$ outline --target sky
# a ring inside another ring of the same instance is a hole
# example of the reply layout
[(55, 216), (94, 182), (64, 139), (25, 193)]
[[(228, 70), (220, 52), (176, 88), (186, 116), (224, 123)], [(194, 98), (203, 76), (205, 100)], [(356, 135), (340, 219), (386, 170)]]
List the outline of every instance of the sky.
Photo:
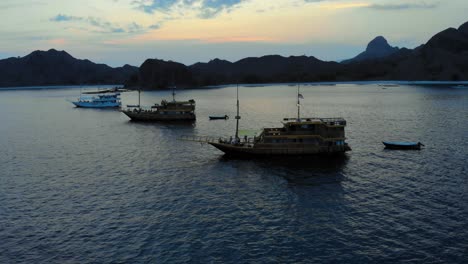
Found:
[(0, 30), (0, 59), (16, 56), (24, 56), (35, 50), (47, 50), (52, 48), (66, 51), (75, 57), (113, 66), (128, 64), (139, 66), (148, 58), (154, 58), (177, 61), (189, 65), (199, 61), (204, 62), (217, 58), (235, 61), (247, 57), (256, 57), (272, 54), (287, 56), (306, 55), (329, 61), (337, 61), (353, 57), (364, 50), (368, 42), (381, 34), (394, 46), (413, 48), (428, 41), (434, 34), (450, 27), (458, 27), (468, 20), (468, 0), (248, 0), (59, 0), (0, 0), (0, 16), (2, 20)]

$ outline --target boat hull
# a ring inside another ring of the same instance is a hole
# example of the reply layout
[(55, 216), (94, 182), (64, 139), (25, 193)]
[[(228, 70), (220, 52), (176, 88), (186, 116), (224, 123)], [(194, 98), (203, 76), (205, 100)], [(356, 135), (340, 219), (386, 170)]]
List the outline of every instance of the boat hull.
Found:
[(421, 143), (411, 142), (382, 142), (385, 146), (386, 149), (403, 150), (420, 150), (422, 145)]
[(253, 156), (257, 157), (268, 156), (292, 156), (315, 155), (329, 155), (342, 154), (352, 149), (348, 145), (340, 146), (330, 146), (328, 147), (324, 146), (312, 145), (308, 146), (272, 147), (260, 146), (260, 147), (249, 145), (237, 145), (226, 143), (218, 143), (210, 142), (211, 145), (224, 152), (225, 154), (235, 156)]
[(72, 102), (76, 107), (83, 108), (118, 108), (122, 105), (119, 103), (98, 103), (100, 104), (89, 102), (85, 102), (75, 101), (77, 102)]
[(196, 118), (195, 114), (162, 114), (152, 111), (142, 111), (124, 110), (126, 111), (121, 111), (126, 115), (133, 121), (149, 122), (168, 121), (191, 121), (196, 120)]
[(209, 116), (209, 119), (212, 120), (225, 120), (229, 118), (227, 117), (221, 117)]

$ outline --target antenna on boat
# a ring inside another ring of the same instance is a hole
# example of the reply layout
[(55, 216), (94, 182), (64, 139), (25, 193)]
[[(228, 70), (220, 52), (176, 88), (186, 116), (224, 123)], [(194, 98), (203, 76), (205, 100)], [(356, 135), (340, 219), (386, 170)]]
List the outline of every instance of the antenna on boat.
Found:
[(297, 121), (300, 122), (300, 96), (301, 96), (299, 88), (300, 88), (300, 83), (298, 83), (297, 92)]
[(138, 108), (141, 108), (141, 88), (139, 88), (138, 91)]
[(235, 118), (236, 118), (236, 127), (235, 138), (236, 140), (240, 138), (238, 137), (239, 123), (239, 119), (241, 118), (239, 114), (239, 85), (237, 82), (237, 92), (236, 90), (237, 94), (237, 114)]
[(172, 83), (172, 92), (173, 102), (175, 102), (175, 81), (174, 72), (172, 75), (172, 80), (173, 78)]
[(173, 102), (175, 102), (175, 86), (172, 86), (172, 90)]

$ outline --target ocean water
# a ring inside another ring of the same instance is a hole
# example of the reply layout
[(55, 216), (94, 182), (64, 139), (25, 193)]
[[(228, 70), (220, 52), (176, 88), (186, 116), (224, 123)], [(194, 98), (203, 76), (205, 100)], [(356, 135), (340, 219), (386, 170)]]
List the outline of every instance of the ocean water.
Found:
[[(353, 150), (342, 158), (291, 158), (252, 160), (227, 159), (212, 146), (177, 140), (182, 136), (231, 136), (235, 127), (235, 87), (178, 91), (177, 99), (195, 99), (197, 103), (197, 121), (189, 124), (145, 124), (131, 122), (119, 111), (74, 108), (67, 100), (77, 98), (81, 89), (68, 87), (34, 90), (0, 90), (0, 263), (397, 263), (468, 263), (468, 89), (446, 85), (403, 85), (384, 88), (374, 83), (368, 84), (306, 85), (301, 87), (303, 116), (343, 117), (348, 121), (347, 140)], [(296, 116), (296, 87), (285, 85), (269, 85), (256, 87), (240, 86), (241, 130), (251, 130), (279, 126), (282, 118)], [(427, 146), (421, 151), (392, 151), (384, 149), (383, 140), (420, 141)], [(170, 96), (170, 91), (142, 92), (142, 104), (150, 105)], [(133, 92), (122, 94), (123, 104), (136, 104), (138, 94)], [(208, 121), (208, 115), (225, 115), (232, 117), (226, 121)]]

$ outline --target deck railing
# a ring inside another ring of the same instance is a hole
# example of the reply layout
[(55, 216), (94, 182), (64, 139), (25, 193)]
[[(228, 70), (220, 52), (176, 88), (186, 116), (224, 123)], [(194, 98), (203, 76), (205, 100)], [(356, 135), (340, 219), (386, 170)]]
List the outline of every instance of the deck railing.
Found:
[[(344, 118), (338, 117), (326, 118), (312, 117), (309, 117), (305, 118), (301, 118), (300, 121), (303, 122), (319, 121), (332, 125), (346, 125), (346, 121)], [(297, 122), (297, 118), (284, 118), (283, 121), (290, 122)]]
[(179, 140), (186, 141), (198, 142), (203, 143), (229, 143), (231, 144), (238, 143), (245, 144), (243, 143), (252, 144), (259, 138), (254, 137), (240, 138), (239, 137), (239, 141), (237, 141), (237, 143), (233, 137), (228, 138), (226, 137), (205, 136), (199, 136), (186, 135), (179, 137)]

